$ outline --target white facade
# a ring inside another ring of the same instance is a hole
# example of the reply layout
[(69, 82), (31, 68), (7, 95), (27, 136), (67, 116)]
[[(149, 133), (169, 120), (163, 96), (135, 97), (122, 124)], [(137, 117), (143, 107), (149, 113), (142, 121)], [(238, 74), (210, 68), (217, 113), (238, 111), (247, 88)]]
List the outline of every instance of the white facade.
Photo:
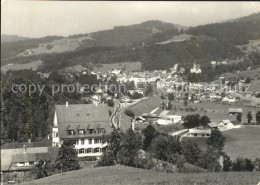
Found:
[(156, 121), (157, 124), (163, 125), (167, 125), (181, 123), (182, 121), (182, 116), (174, 115), (170, 115), (164, 118), (161, 118)]
[(98, 157), (101, 156), (104, 149), (107, 145), (107, 142), (105, 140), (98, 138), (81, 138), (83, 139), (78, 139), (76, 140), (75, 149), (76, 149), (78, 153), (78, 157), (94, 156)]
[[(104, 149), (107, 145), (107, 141), (101, 138), (103, 136), (92, 138), (88, 136), (87, 136), (85, 137), (77, 138), (73, 138), (73, 139), (75, 142), (75, 150), (77, 151), (78, 155), (78, 157), (83, 157), (90, 156), (97, 157), (101, 156)], [(54, 119), (53, 123), (54, 125), (52, 129), (52, 146), (60, 147), (62, 143), (62, 139), (59, 137), (58, 130), (57, 116), (56, 111), (54, 115)]]

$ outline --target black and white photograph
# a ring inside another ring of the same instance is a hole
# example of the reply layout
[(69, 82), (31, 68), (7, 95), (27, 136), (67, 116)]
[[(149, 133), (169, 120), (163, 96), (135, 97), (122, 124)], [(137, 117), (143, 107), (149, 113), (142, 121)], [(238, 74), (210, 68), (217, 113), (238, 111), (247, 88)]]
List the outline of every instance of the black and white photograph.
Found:
[(34, 185), (260, 185), (260, 1), (99, 1), (1, 0), (1, 166), (1, 185), (15, 184)]

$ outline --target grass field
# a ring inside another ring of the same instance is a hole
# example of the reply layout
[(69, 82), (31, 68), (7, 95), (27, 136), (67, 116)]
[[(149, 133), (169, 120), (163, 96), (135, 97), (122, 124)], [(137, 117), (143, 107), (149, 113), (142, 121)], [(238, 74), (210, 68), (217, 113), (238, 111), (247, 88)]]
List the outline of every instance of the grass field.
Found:
[[(225, 119), (234, 120), (236, 119), (236, 116), (229, 116), (228, 113), (228, 109), (231, 108), (243, 108), (242, 119), (245, 123), (247, 119), (246, 116), (247, 114), (250, 110), (253, 114), (253, 121), (255, 121), (255, 113), (258, 111), (260, 111), (260, 109), (258, 108), (247, 107), (239, 105), (228, 105), (222, 104), (220, 101), (219, 103), (209, 102), (195, 103), (189, 102), (188, 106), (190, 106), (193, 108), (203, 109), (207, 111), (208, 112), (187, 112), (187, 114), (193, 114), (197, 113), (201, 115), (206, 115), (211, 118), (211, 121), (220, 121)], [(183, 103), (181, 102), (172, 102), (173, 106), (179, 107), (183, 107)]]
[(139, 169), (129, 167), (119, 166), (112, 166), (114, 167), (109, 167), (89, 168), (71, 172), (64, 173), (63, 175), (60, 174), (27, 183), (26, 185), (86, 185), (92, 185), (96, 184), (101, 185), (133, 185), (131, 184), (140, 185), (202, 185), (256, 185), (260, 180), (260, 172), (246, 172), (214, 173), (192, 174), (176, 174), (157, 172), (156, 171)]
[(148, 99), (130, 108), (135, 114), (135, 116), (140, 116), (144, 113), (149, 113), (156, 108), (160, 106), (160, 102), (162, 101), (160, 98), (156, 97), (152, 97)]
[(113, 69), (121, 69), (125, 68), (126, 73), (127, 72), (136, 71), (140, 71), (141, 69), (142, 63), (140, 62), (123, 62), (119, 63), (107, 64), (102, 64), (102, 66), (100, 67), (95, 68), (94, 71), (97, 72), (107, 72), (112, 70)]
[(5, 72), (10, 70), (14, 70), (14, 71), (18, 70), (31, 69), (37, 69), (41, 64), (42, 66), (43, 61), (39, 60), (37, 61), (33, 61), (29, 63), (21, 64), (9, 64), (2, 66), (2, 69), (1, 70)]
[[(255, 160), (255, 158), (260, 158), (260, 127), (255, 127), (247, 126), (244, 128), (242, 128), (230, 130), (222, 132), (226, 139), (224, 151), (232, 158), (230, 159), (234, 159), (238, 157), (244, 157), (249, 158), (253, 160)], [(194, 141), (200, 145), (201, 149), (205, 150), (207, 146), (206, 143), (206, 138), (183, 138), (183, 140), (190, 140)]]

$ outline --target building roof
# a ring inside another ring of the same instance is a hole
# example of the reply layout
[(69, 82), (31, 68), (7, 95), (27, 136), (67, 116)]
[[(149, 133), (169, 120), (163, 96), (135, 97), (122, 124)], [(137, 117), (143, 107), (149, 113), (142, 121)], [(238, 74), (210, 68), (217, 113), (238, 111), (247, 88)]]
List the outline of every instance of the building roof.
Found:
[(210, 128), (214, 128), (218, 127), (218, 123), (214, 122), (210, 122), (212, 123), (208, 123), (208, 125)]
[(12, 165), (14, 161), (15, 162), (33, 162), (38, 161), (41, 159), (46, 161), (56, 158), (57, 154), (58, 153), (52, 150), (51, 151), (48, 149), (53, 147), (35, 147), (33, 148), (26, 148), (26, 149), (25, 153), (23, 148), (5, 149), (1, 149), (1, 171), (6, 171), (11, 170), (9, 171), (15, 170), (19, 170)]
[[(77, 131), (79, 129), (86, 129), (84, 130), (91, 129), (103, 128), (107, 131), (105, 132), (108, 133), (112, 131), (109, 114), (108, 108), (106, 105), (102, 104), (95, 105), (93, 104), (75, 104), (73, 105), (68, 105), (68, 107), (65, 106), (67, 105), (57, 105), (56, 104), (55, 109), (57, 116), (57, 120), (59, 131), (59, 136), (62, 138), (86, 137), (86, 135), (69, 135), (67, 134), (67, 130), (73, 130)], [(95, 136), (92, 133), (91, 136)]]
[(189, 129), (189, 133), (198, 134), (211, 134), (211, 130), (209, 129), (202, 129), (204, 130), (200, 129)]
[(241, 108), (229, 108), (229, 112), (237, 112), (242, 113), (243, 109)]

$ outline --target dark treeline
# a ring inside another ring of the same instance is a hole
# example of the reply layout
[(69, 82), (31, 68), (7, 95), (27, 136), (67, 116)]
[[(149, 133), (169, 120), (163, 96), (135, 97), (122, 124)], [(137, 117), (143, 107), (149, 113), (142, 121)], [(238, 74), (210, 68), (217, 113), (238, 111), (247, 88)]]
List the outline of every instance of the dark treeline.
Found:
[(54, 40), (61, 39), (64, 37), (60, 36), (47, 36), (47, 37), (31, 39), (21, 41), (13, 42), (9, 42), (1, 44), (1, 59), (10, 58), (8, 57), (13, 57), (25, 51), (25, 50), (35, 48), (39, 46), (39, 43), (46, 43), (51, 42)]
[(198, 36), (202, 36), (204, 35), (215, 38), (219, 38), (226, 39), (233, 44), (238, 45), (248, 44), (248, 40), (260, 39), (260, 14), (258, 13), (253, 20), (243, 21), (234, 21), (223, 23), (218, 23), (199, 26), (191, 28), (186, 31), (186, 33)]
[[(27, 70), (11, 72), (1, 75), (2, 96), (1, 99), (2, 104), (1, 127), (1, 136), (2, 142), (13, 142), (11, 141), (19, 142), (28, 141), (28, 139), (35, 141), (41, 140), (45, 138), (49, 132), (49, 128), (52, 124), (55, 104), (65, 104), (66, 101), (72, 104), (82, 103), (82, 94), (76, 91), (72, 93), (65, 89), (64, 91), (52, 94), (53, 84), (72, 84), (76, 81), (69, 80), (56, 72), (51, 73), (48, 79), (41, 79), (35, 71)], [(14, 84), (18, 85), (25, 84), (26, 88), (33, 84), (38, 85), (42, 88), (44, 86), (42, 94), (37, 87), (36, 91), (30, 95), (27, 89), (24, 93), (20, 92), (16, 93), (12, 91), (12, 87)], [(79, 82), (90, 84), (99, 83), (95, 76), (88, 74), (73, 78)]]

